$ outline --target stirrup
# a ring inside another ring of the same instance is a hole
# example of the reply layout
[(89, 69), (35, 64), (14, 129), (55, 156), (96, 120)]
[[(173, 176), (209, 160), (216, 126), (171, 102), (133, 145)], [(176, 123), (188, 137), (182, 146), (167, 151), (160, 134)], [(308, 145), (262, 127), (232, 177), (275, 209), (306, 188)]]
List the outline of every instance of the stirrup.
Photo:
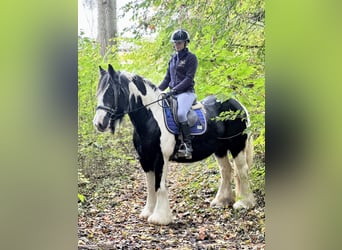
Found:
[(176, 152), (176, 157), (179, 158), (192, 159), (192, 152), (191, 148), (190, 148), (185, 144), (187, 143), (182, 143), (179, 147), (177, 154)]

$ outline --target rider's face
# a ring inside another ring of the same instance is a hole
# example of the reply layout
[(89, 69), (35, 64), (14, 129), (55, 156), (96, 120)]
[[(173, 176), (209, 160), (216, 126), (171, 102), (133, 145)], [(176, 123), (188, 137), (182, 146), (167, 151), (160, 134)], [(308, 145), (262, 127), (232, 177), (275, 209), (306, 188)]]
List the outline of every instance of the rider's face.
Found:
[(174, 42), (174, 48), (177, 52), (180, 51), (185, 48), (185, 42)]

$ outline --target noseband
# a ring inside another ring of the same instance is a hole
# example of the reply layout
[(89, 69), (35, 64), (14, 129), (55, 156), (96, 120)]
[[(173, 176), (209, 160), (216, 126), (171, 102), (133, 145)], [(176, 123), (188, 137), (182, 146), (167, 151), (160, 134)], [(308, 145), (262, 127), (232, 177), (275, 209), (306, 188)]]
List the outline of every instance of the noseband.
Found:
[(116, 111), (117, 113), (117, 108), (114, 109), (106, 106), (100, 105), (96, 107), (96, 111), (99, 110), (103, 110), (107, 112), (109, 115), (110, 113), (110, 118), (112, 121), (115, 117), (116, 115), (117, 117)]
[(114, 106), (115, 108), (110, 107), (102, 105), (98, 105), (96, 108), (96, 112), (98, 110), (103, 110), (107, 112), (110, 116), (110, 120), (114, 120), (116, 117), (120, 115), (121, 114), (116, 114), (118, 110), (118, 100), (121, 90), (121, 88), (120, 87), (116, 87), (116, 85), (112, 84), (109, 85), (113, 88), (114, 94)]

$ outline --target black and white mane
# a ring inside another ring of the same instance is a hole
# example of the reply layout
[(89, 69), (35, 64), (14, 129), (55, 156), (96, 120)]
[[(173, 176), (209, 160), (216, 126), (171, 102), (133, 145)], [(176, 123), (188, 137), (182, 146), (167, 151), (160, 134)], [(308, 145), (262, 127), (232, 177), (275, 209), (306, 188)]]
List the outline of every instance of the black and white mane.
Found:
[[(150, 223), (161, 224), (169, 224), (172, 220), (172, 216), (169, 201), (166, 181), (168, 169), (168, 164), (176, 149), (177, 136), (167, 130), (163, 117), (163, 107), (157, 103), (162, 93), (157, 87), (147, 80), (137, 75), (116, 71), (109, 64), (107, 71), (100, 67), (100, 78), (97, 91), (98, 106), (93, 122), (98, 131), (103, 132), (108, 131), (115, 133), (117, 126), (124, 116), (128, 115), (134, 127), (133, 142), (139, 156), (139, 160), (146, 175), (147, 185), (147, 199), (146, 204), (140, 215), (143, 218), (147, 218)], [(194, 136), (192, 142), (193, 148), (192, 159), (176, 160), (180, 162), (193, 162), (202, 160), (214, 154), (220, 167), (221, 179), (220, 185), (215, 198), (211, 203), (212, 206), (224, 206), (233, 204), (233, 209), (248, 208), (254, 207), (255, 201), (249, 186), (248, 172), (252, 164), (253, 153), (252, 136), (244, 132), (249, 125), (249, 118), (247, 110), (233, 98), (221, 103), (217, 101), (209, 107), (204, 105), (208, 129), (203, 135)], [(234, 120), (219, 121), (215, 119), (221, 112), (240, 111), (245, 115)], [(232, 171), (234, 168), (235, 192), (233, 192), (231, 184)], [(232, 159), (228, 160), (228, 152), (232, 154)]]

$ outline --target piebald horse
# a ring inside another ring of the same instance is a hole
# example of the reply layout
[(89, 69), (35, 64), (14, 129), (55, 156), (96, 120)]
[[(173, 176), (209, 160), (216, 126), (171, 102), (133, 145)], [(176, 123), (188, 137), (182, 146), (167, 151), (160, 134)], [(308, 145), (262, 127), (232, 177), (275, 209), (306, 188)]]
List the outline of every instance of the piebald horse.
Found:
[[(139, 75), (117, 71), (109, 63), (107, 71), (99, 66), (100, 77), (97, 89), (97, 102), (96, 112), (93, 123), (97, 130), (101, 132), (109, 131), (114, 134), (126, 113), (134, 127), (133, 142), (139, 157), (140, 163), (146, 175), (147, 185), (147, 202), (140, 215), (141, 218), (146, 218), (149, 223), (164, 225), (171, 223), (173, 219), (169, 203), (167, 184), (168, 161), (187, 162), (194, 162), (202, 160), (214, 154), (220, 167), (221, 180), (217, 194), (210, 206), (222, 206), (233, 205), (233, 209), (252, 208), (255, 204), (255, 200), (249, 185), (248, 173), (252, 163), (253, 153), (252, 135), (245, 131), (250, 124), (248, 113), (244, 106), (232, 98), (222, 102), (216, 101), (210, 106), (203, 105), (208, 128), (205, 133), (193, 137), (192, 142), (193, 148), (192, 159), (174, 158), (178, 136), (170, 132), (166, 126), (163, 115), (163, 106), (159, 104), (164, 94), (153, 84)], [(220, 113), (230, 111), (235, 112), (240, 110), (243, 115), (230, 120), (223, 120), (216, 119)], [(235, 194), (231, 185), (233, 168), (234, 170)], [(229, 151), (232, 159), (228, 159)]]

